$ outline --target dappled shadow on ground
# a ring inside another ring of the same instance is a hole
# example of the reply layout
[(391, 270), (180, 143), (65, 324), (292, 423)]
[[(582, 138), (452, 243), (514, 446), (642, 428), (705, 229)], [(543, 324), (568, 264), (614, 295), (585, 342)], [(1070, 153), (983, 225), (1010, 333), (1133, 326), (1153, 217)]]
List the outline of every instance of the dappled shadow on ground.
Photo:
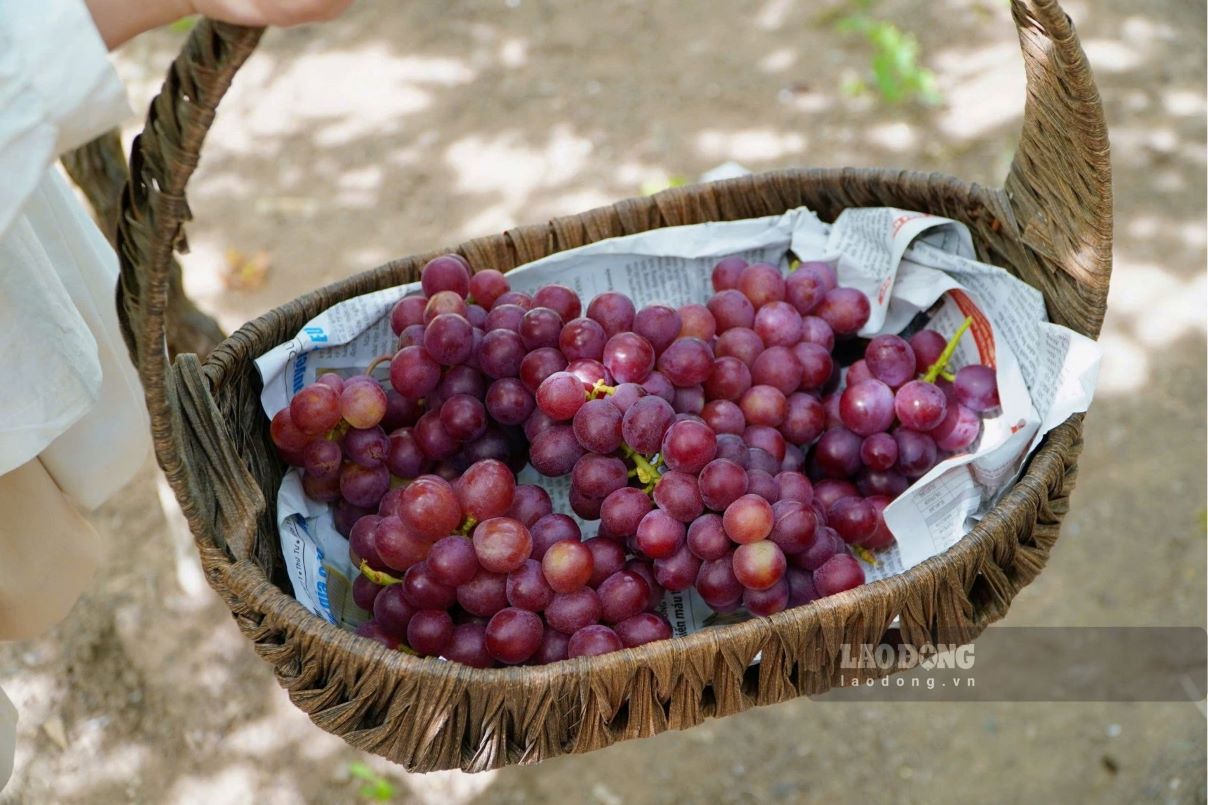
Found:
[[(457, 1), (440, 4), (363, 3), (331, 26), (269, 33), (224, 102), (190, 193), (192, 253), (184, 258), (188, 287), (229, 328), (317, 286), (395, 257), (614, 201), (674, 177), (692, 178), (728, 159), (750, 168), (887, 166), (946, 172), (974, 182), (999, 184), (1009, 164), (1024, 106), (1022, 64), (1004, 3), (973, 0), (928, 5), (884, 1), (875, 12), (916, 33), (947, 101), (937, 108), (893, 107), (838, 91), (845, 79), (868, 66), (864, 45), (832, 28), (849, 5), (769, 0), (703, 4), (585, 3), (575, 0)], [(400, 797), (421, 801), (798, 801), (802, 799), (951, 797), (950, 769), (961, 768), (961, 794), (1120, 799), (1203, 796), (1203, 718), (1193, 707), (787, 704), (601, 753), (487, 775), (405, 775), (314, 729), (289, 702), (209, 589), (183, 594), (150, 471), (95, 518), (115, 544), (106, 572), (65, 624), (43, 641), (0, 648), (0, 680), (24, 714), (16, 778), (0, 801), (346, 801), (356, 795), (348, 764), (364, 761), (392, 779)], [(1199, 623), (1203, 622), (1204, 358), (1204, 10), (1190, 3), (1116, 2), (1070, 5), (1096, 69), (1112, 132), (1118, 236), (1101, 395), (1087, 421), (1087, 444), (1072, 513), (1052, 565), (1013, 607), (1011, 623)], [(121, 58), (136, 109), (142, 110), (181, 37), (164, 32), (137, 42)], [(272, 262), (263, 287), (238, 293), (223, 286), (224, 252), (268, 251)]]

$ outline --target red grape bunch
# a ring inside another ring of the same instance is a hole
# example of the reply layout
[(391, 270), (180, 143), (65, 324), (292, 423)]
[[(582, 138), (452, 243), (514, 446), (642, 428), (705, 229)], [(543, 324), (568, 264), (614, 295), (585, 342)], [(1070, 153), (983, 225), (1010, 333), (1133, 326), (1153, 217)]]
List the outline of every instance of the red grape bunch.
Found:
[[(400, 299), (390, 314), (399, 345), (389, 360), (389, 389), (366, 373), (346, 380), (330, 373), (300, 391), (271, 421), (272, 438), (286, 462), (301, 468), (306, 495), (332, 505), (334, 520), (362, 574), (353, 582), (356, 604), (373, 615), (358, 631), (389, 646), (481, 667), (591, 656), (670, 637), (670, 625), (656, 610), (664, 592), (694, 589), (712, 609), (767, 615), (861, 585), (865, 572), (851, 553), (885, 548), (893, 542), (881, 511), (946, 453), (968, 448), (980, 434), (981, 413), (998, 406), (994, 371), (982, 365), (947, 371), (956, 340), (925, 329), (910, 337), (879, 336), (864, 344), (855, 337), (871, 312), (863, 293), (840, 285), (830, 264), (804, 262), (785, 278), (775, 266), (726, 257), (712, 272), (713, 294), (705, 304), (636, 307), (623, 293), (603, 292), (586, 306), (568, 286), (548, 285), (531, 295), (512, 290), (498, 270), (471, 271), (462, 257), (448, 254), (430, 261), (421, 272), (422, 294)], [(584, 521), (599, 521), (595, 536), (585, 541), (574, 518), (554, 511), (545, 489), (516, 482), (516, 472), (528, 464), (547, 477), (570, 476), (570, 508)], [(864, 346), (863, 356), (841, 372), (839, 353), (852, 354), (851, 346)]]

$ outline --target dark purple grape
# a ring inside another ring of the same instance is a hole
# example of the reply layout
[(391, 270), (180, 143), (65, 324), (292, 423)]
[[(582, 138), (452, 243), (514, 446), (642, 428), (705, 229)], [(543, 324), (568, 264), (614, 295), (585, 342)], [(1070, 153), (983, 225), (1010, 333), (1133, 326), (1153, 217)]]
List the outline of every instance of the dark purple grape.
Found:
[(439, 415), (442, 426), (449, 436), (460, 442), (471, 441), (481, 437), (486, 432), (488, 424), (486, 408), (480, 400), (467, 394), (457, 394), (445, 401), (441, 407)]
[(581, 628), (598, 622), (602, 612), (602, 604), (596, 591), (588, 587), (582, 587), (573, 592), (562, 594), (555, 594), (544, 613), (546, 621), (550, 627), (565, 634), (572, 634)]
[(811, 313), (824, 320), (832, 329), (836, 335), (855, 335), (868, 320), (871, 312), (868, 298), (860, 291), (853, 288), (840, 287), (828, 291)]
[(656, 581), (665, 589), (675, 592), (681, 592), (691, 587), (696, 578), (702, 561), (685, 545), (670, 557), (655, 560), (653, 565)]
[(860, 451), (860, 457), (863, 464), (868, 468), (875, 471), (883, 471), (891, 469), (897, 461), (898, 455), (897, 441), (887, 433), (875, 433), (866, 437), (861, 444)]
[(373, 613), (376, 599), (384, 587), (373, 582), (363, 575), (357, 575), (354, 579), (352, 585), (352, 595), (355, 606), (367, 612)]
[(588, 497), (603, 499), (615, 490), (625, 487), (628, 481), (628, 469), (621, 459), (589, 452), (580, 458), (575, 464), (571, 474), (572, 484)]
[(601, 506), (600, 517), (601, 522), (615, 538), (623, 539), (636, 535), (639, 523), (652, 509), (651, 499), (637, 489), (626, 487), (613, 492), (604, 499)]
[(904, 428), (898, 428), (893, 434), (898, 446), (898, 470), (909, 479), (913, 480), (921, 477), (935, 465), (937, 458), (937, 444), (930, 435)]
[(729, 505), (748, 491), (748, 473), (743, 467), (728, 459), (717, 458), (707, 464), (699, 473), (698, 485), (702, 501), (708, 508), (717, 511), (724, 511)]
[(390, 482), (390, 472), (384, 465), (380, 464), (374, 467), (363, 467), (356, 464), (349, 463), (344, 465), (340, 472), (339, 481), (340, 494), (351, 504), (368, 509), (375, 509), (382, 496), (388, 491)]
[[(397, 638), (404, 638), (408, 624), (418, 610), (406, 600), (402, 585), (395, 584), (380, 589), (368, 610), (372, 612), (374, 619), (383, 630)], [(358, 575), (358, 580), (366, 578)]]
[(486, 625), (476, 622), (467, 622), (455, 626), (451, 639), (442, 654), (446, 659), (476, 668), (488, 668), (494, 666), (494, 660), (486, 646)]
[(786, 578), (783, 577), (765, 590), (745, 589), (742, 601), (744, 607), (754, 615), (759, 616), (770, 616), (787, 608), (790, 600), (790, 587)]
[(680, 314), (672, 308), (661, 305), (652, 305), (643, 308), (636, 313), (632, 326), (634, 332), (647, 340), (653, 348), (658, 355), (677, 338), (682, 326)]
[[(373, 514), (365, 514), (357, 516), (350, 528), (338, 530), (349, 539), (349, 557), (354, 566), (359, 567), (363, 559), (374, 570), (383, 570), (387, 568), (376, 548), (376, 529), (383, 517)], [(345, 501), (342, 506), (338, 503), (332, 519), (342, 508), (346, 513), (349, 509), (360, 511), (357, 507), (350, 507)]]
[(494, 379), (519, 376), (521, 364), (527, 353), (527, 350), (519, 335), (510, 330), (496, 329), (486, 333), (477, 352), (479, 364), (486, 375)]
[(818, 592), (814, 584), (811, 572), (791, 565), (786, 572), (785, 580), (789, 587), (789, 597), (787, 608), (791, 608), (803, 605), (819, 598)]
[(577, 487), (572, 485), (569, 492), (568, 499), (571, 509), (580, 519), (587, 521), (599, 519), (603, 499), (589, 496), (585, 494)]
[(779, 488), (773, 475), (762, 469), (752, 468), (748, 471), (748, 494), (756, 495), (771, 503), (778, 501), (779, 497)]
[(567, 515), (559, 513), (550, 513), (539, 518), (530, 527), (533, 544), (531, 555), (533, 559), (540, 561), (551, 546), (556, 543), (565, 540), (576, 542), (581, 541), (581, 532), (579, 527), (573, 519)]
[(845, 428), (840, 427), (827, 430), (814, 446), (813, 456), (819, 467), (828, 478), (843, 479), (853, 476), (861, 467), (859, 451), (863, 440), (860, 436)]
[(802, 367), (801, 388), (808, 390), (821, 389), (831, 377), (834, 370), (834, 364), (830, 352), (824, 347), (818, 344), (802, 341), (792, 347), (793, 353)]
[(570, 473), (578, 461), (586, 452), (580, 445), (574, 434), (573, 428), (568, 425), (557, 425), (537, 435), (530, 447), (529, 459), (533, 467), (540, 473), (549, 477), (560, 477)]
[(580, 316), (581, 310), (581, 302), (577, 293), (572, 289), (566, 286), (557, 284), (545, 285), (533, 294), (534, 307), (544, 307), (554, 310), (563, 320), (568, 322)]
[(523, 423), (533, 412), (536, 406), (534, 399), (522, 382), (514, 378), (503, 378), (493, 382), (486, 393), (486, 407), (492, 418), (503, 425), (517, 425)]
[(749, 449), (740, 434), (719, 433), (717, 437), (717, 457), (726, 459), (734, 462), (745, 469), (749, 463)]
[(515, 489), (512, 505), (507, 516), (517, 520), (529, 527), (546, 515), (551, 514), (553, 509), (551, 500), (548, 492), (539, 486), (531, 484), (518, 484)]
[(547, 628), (544, 633), (542, 643), (538, 650), (530, 659), (530, 664), (537, 665), (545, 665), (567, 659), (568, 657), (569, 636), (562, 633), (552, 628)]
[(966, 366), (958, 370), (954, 384), (954, 394), (956, 402), (975, 413), (979, 413), (1000, 406), (995, 370), (988, 366), (978, 364)]
[(821, 514), (824, 520), (829, 507), (838, 500), (844, 497), (858, 496), (858, 491), (854, 485), (846, 480), (828, 479), (823, 479), (815, 482), (814, 489), (815, 497), (814, 502), (816, 510)]
[(588, 400), (576, 413), (573, 418), (573, 427), (575, 436), (582, 447), (594, 453), (609, 454), (617, 450), (622, 442), (621, 424), (622, 415), (619, 409), (606, 399)]
[(634, 572), (622, 570), (607, 577), (599, 586), (597, 590), (601, 605), (600, 619), (605, 623), (614, 624), (638, 614), (646, 608), (650, 593), (650, 588), (644, 578)]
[(444, 610), (456, 603), (456, 591), (455, 587), (440, 583), (429, 571), (426, 560), (413, 565), (406, 571), (402, 585), (405, 598), (412, 606), (420, 610), (427, 609)]
[(446, 611), (429, 609), (417, 611), (408, 623), (406, 638), (408, 646), (421, 656), (440, 656), (453, 638), (454, 625), (450, 616)]
[(617, 541), (603, 537), (597, 537), (581, 543), (592, 553), (592, 573), (587, 584), (594, 589), (598, 589), (601, 583), (610, 576), (615, 573), (623, 570), (625, 562), (625, 550)]
[(307, 445), (303, 451), (303, 465), (307, 476), (319, 480), (338, 479), (343, 458), (343, 452), (339, 443), (325, 439), (315, 439)]
[(703, 512), (704, 506), (695, 476), (684, 472), (671, 470), (664, 473), (655, 486), (653, 494), (656, 505), (670, 516), (683, 523), (689, 523)]
[(456, 589), (457, 602), (461, 608), (472, 615), (488, 618), (509, 605), (506, 594), (506, 575), (480, 569), (472, 580)]
[(590, 625), (575, 632), (570, 638), (568, 645), (568, 658), (596, 656), (620, 650), (624, 647), (619, 637), (612, 629), (602, 625)]
[(479, 566), (473, 546), (469, 540), (460, 536), (448, 536), (436, 541), (429, 551), (425, 561), (428, 575), (439, 583), (453, 588), (469, 582), (477, 573)]
[(518, 568), (509, 573), (506, 584), (506, 593), (509, 604), (514, 607), (540, 613), (553, 599), (554, 591), (547, 581), (542, 571), (540, 562), (534, 559), (528, 559)]
[(631, 329), (635, 314), (635, 309), (631, 300), (622, 294), (614, 292), (605, 292), (595, 297), (588, 306), (586, 316), (595, 320), (602, 326), (609, 337)]
[(660, 397), (650, 395), (637, 400), (624, 415), (622, 423), (622, 431), (624, 442), (635, 451), (646, 456), (653, 456), (660, 448), (664, 434), (674, 420), (675, 413), (671, 405)]
[(869, 469), (863, 472), (857, 477), (856, 486), (860, 494), (867, 497), (876, 496), (884, 496), (891, 499), (896, 498), (909, 487), (909, 480), (899, 472), (893, 469), (881, 471)]
[(815, 541), (818, 523), (812, 508), (797, 501), (781, 500), (774, 507), (776, 521), (768, 538), (780, 547), (785, 554), (797, 554), (809, 549)]
[(806, 550), (791, 556), (791, 561), (797, 566), (806, 570), (815, 570), (833, 556), (847, 553), (846, 545), (834, 529), (823, 525), (817, 529), (814, 542)]
[(372, 620), (361, 623), (354, 631), (360, 636), (365, 637), (381, 644), (393, 651), (399, 648), (400, 642), (397, 637), (386, 632), (377, 622)]
[(601, 325), (593, 319), (583, 317), (571, 320), (563, 328), (560, 334), (558, 344), (559, 348), (568, 361), (582, 359), (601, 360), (604, 354), (604, 348), (608, 339)]
[(891, 388), (881, 380), (869, 379), (850, 385), (841, 393), (839, 410), (841, 420), (847, 429), (861, 436), (867, 436), (888, 430), (893, 425), (895, 408), (895, 397)]
[(731, 556), (727, 555), (719, 559), (703, 562), (698, 573), (695, 586), (704, 601), (712, 608), (716, 610), (735, 605), (741, 600), (744, 590), (734, 573)]
[(814, 583), (819, 594), (823, 597), (836, 594), (862, 585), (865, 580), (865, 574), (858, 561), (853, 557), (845, 553), (833, 556), (814, 572)]
[(442, 313), (431, 320), (427, 325), (424, 337), (424, 348), (435, 361), (447, 367), (463, 363), (469, 358), (473, 345), (473, 327), (463, 316), (452, 313)]
[(811, 395), (799, 392), (788, 396), (786, 415), (780, 427), (782, 433), (789, 442), (798, 445), (809, 445), (824, 432), (826, 424), (826, 413), (821, 402)]
[(533, 612), (513, 607), (509, 607), (500, 610), (492, 616), (485, 629), (485, 646), (491, 657), (505, 664), (513, 665), (522, 663), (536, 653), (541, 646), (544, 629), (541, 618)]
[(657, 363), (658, 370), (674, 385), (680, 387), (700, 385), (709, 377), (713, 367), (713, 355), (706, 342), (698, 338), (688, 337), (675, 340), (659, 357)]
[(685, 415), (697, 417), (703, 409), (705, 398), (703, 387), (698, 385), (689, 387), (677, 388), (672, 403), (678, 419)]
[(830, 506), (827, 514), (829, 526), (834, 529), (847, 544), (862, 545), (863, 541), (872, 535), (876, 528), (877, 516), (875, 509), (867, 501), (860, 497), (846, 497), (837, 501)]

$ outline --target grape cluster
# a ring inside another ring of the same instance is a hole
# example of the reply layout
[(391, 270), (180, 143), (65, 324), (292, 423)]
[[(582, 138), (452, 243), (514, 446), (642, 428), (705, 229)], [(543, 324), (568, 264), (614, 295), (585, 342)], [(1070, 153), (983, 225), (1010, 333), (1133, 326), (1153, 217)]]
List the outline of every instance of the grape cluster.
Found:
[[(390, 313), (398, 349), (353, 378), (322, 375), (271, 420), (271, 435), (284, 460), (301, 468), (306, 495), (332, 505), (334, 519), (361, 574), (354, 580), (354, 601), (373, 616), (358, 631), (389, 646), (481, 667), (596, 655), (669, 637), (672, 629), (656, 609), (665, 591), (695, 590), (712, 609), (767, 615), (863, 584), (864, 572), (851, 553), (885, 548), (894, 540), (881, 515), (886, 505), (948, 452), (967, 448), (980, 433), (980, 413), (998, 405), (994, 371), (981, 365), (946, 371), (956, 340), (925, 329), (909, 339), (881, 335), (864, 344), (863, 356), (842, 372), (836, 346), (860, 345), (855, 335), (870, 317), (869, 301), (860, 291), (840, 286), (830, 264), (803, 263), (785, 278), (775, 266), (726, 257), (712, 272), (713, 295), (705, 304), (636, 306), (620, 292), (600, 293), (585, 308), (573, 289), (551, 284), (530, 295), (513, 290), (497, 270), (472, 271), (459, 255), (429, 261), (421, 273), (422, 294), (401, 299)], [(515, 480), (527, 464), (546, 477), (570, 477), (570, 507), (583, 521), (599, 521), (596, 535), (585, 541), (576, 520), (554, 510), (545, 489)], [(371, 372), (388, 360), (390, 388), (384, 389)]]

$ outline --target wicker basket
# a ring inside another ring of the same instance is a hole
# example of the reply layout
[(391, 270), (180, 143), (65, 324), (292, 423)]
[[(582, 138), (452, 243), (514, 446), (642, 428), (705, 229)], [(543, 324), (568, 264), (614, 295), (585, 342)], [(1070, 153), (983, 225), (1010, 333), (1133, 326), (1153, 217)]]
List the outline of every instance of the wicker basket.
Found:
[[(283, 470), (269, 442), (254, 359), (331, 305), (357, 295), (415, 280), (424, 261), (441, 252), (406, 257), (303, 296), (243, 326), (204, 362), (189, 353), (168, 364), (163, 343), (167, 280), (173, 249), (184, 248), (183, 224), (190, 216), (184, 192), (217, 106), (236, 72), (256, 46), (262, 31), (206, 22), (197, 25), (149, 110), (144, 131), (135, 142), (118, 237), (121, 271), (118, 304), (127, 343), (145, 386), (157, 455), (195, 534), (208, 579), (293, 700), (321, 728), (413, 770), (486, 769), (587, 751), (830, 688), (838, 673), (839, 647), (845, 643), (880, 643), (898, 616), (897, 640), (914, 644), (971, 639), (1005, 614), (1014, 595), (1039, 574), (1060, 531), (1081, 445), (1081, 415), (1050, 431), (1020, 480), (966, 537), (947, 552), (897, 576), (778, 614), (610, 654), (544, 666), (481, 670), (395, 652), (323, 622), (292, 599), (279, 547), (273, 504)], [(971, 227), (981, 260), (1006, 267), (1044, 293), (1052, 320), (1095, 337), (1105, 310), (1111, 261), (1112, 207), (1107, 136), (1098, 92), (1071, 23), (1054, 0), (1012, 2), (1027, 71), (1027, 99), (1019, 147), (1003, 189), (983, 187), (943, 175), (884, 170), (787, 170), (677, 189), (463, 243), (455, 249), (477, 267), (511, 268), (552, 253), (607, 238), (666, 226), (771, 215), (805, 204), (829, 221), (846, 207), (889, 205), (958, 219)]]

